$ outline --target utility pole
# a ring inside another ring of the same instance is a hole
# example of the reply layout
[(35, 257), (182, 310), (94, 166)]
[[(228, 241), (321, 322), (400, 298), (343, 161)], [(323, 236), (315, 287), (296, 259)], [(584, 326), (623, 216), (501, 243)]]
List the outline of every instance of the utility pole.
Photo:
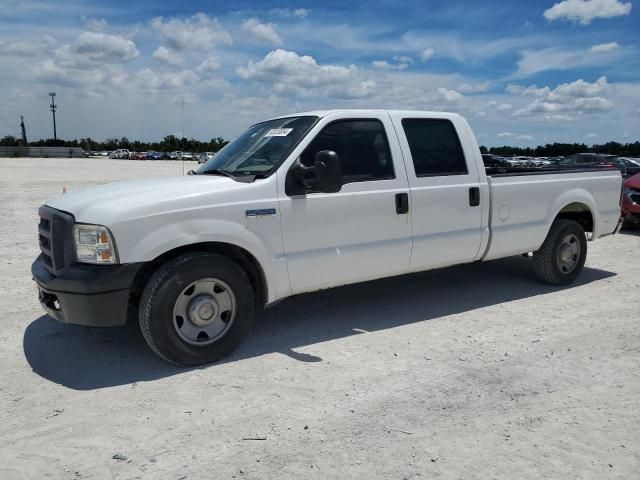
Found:
[(22, 114), (21, 116), (21, 125), (20, 123), (21, 129), (22, 141), (24, 146), (28, 145), (27, 144), (26, 129), (24, 122), (24, 118)]
[(184, 95), (181, 100), (181, 128), (180, 139), (181, 141), (183, 137), (184, 139)]
[(56, 119), (55, 114), (57, 107), (55, 103), (55, 99), (56, 93), (54, 92), (50, 92), (49, 95), (51, 98), (50, 110), (51, 110), (53, 118), (53, 122), (54, 140), (57, 140), (56, 123)]

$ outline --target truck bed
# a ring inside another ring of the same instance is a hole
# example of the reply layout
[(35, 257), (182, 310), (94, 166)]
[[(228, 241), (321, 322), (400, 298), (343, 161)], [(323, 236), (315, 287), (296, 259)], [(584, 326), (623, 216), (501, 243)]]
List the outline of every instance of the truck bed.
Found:
[(521, 171), (497, 174), (487, 176), (490, 191), (489, 224), (489, 244), (485, 251), (483, 260), (518, 254), (537, 250), (542, 244), (553, 220), (563, 208), (570, 204), (575, 204), (575, 211), (588, 207), (591, 213), (593, 222), (593, 239), (614, 232), (620, 213), (620, 171), (614, 168), (551, 169), (547, 168), (536, 168), (531, 171)]

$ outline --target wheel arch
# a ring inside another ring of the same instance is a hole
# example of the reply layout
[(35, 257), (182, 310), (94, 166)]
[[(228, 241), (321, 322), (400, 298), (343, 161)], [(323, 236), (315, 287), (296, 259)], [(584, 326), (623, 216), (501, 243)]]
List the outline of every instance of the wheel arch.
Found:
[(586, 232), (591, 232), (591, 238), (597, 238), (599, 234), (599, 221), (598, 212), (594, 198), (589, 192), (583, 189), (573, 189), (566, 192), (557, 198), (549, 212), (546, 222), (547, 235), (554, 221), (559, 218), (573, 220), (580, 224)]
[(566, 219), (575, 221), (581, 225), (585, 232), (593, 233), (595, 223), (592, 211), (586, 203), (578, 202), (572, 202), (572, 203), (565, 205), (556, 215), (554, 219)]
[(254, 289), (256, 300), (256, 307), (262, 307), (267, 303), (269, 290), (267, 278), (264, 270), (255, 256), (245, 249), (236, 245), (224, 242), (209, 241), (180, 246), (167, 251), (159, 255), (152, 260), (145, 263), (135, 276), (131, 286), (129, 301), (130, 306), (129, 317), (136, 314), (131, 310), (137, 310), (143, 289), (151, 276), (162, 265), (171, 259), (183, 254), (191, 252), (205, 252), (221, 254), (234, 261), (245, 271)]

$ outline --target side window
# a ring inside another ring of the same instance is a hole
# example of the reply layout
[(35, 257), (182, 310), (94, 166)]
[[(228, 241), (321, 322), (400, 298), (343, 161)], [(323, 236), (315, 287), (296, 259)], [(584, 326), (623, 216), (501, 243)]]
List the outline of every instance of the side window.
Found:
[(316, 153), (323, 150), (332, 150), (336, 152), (341, 160), (343, 172), (343, 184), (357, 182), (390, 179), (395, 178), (392, 159), (384, 127), (380, 121), (371, 119), (372, 120), (346, 120), (333, 123), (324, 128), (305, 150), (301, 156), (301, 162), (308, 167), (314, 164)]
[(460, 141), (454, 126), (449, 120), (439, 119), (403, 119), (402, 124), (410, 149), (417, 177), (426, 176), (462, 175), (469, 173), (467, 167)]

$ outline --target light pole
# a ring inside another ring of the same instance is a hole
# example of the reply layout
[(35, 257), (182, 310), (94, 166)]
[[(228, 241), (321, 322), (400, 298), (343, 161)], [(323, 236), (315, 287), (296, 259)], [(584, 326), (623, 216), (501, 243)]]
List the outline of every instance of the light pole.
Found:
[(52, 113), (53, 119), (53, 124), (54, 140), (57, 140), (56, 123), (55, 113), (57, 108), (57, 106), (55, 103), (55, 99), (56, 93), (54, 92), (50, 92), (49, 95), (51, 97), (51, 101), (50, 108)]

